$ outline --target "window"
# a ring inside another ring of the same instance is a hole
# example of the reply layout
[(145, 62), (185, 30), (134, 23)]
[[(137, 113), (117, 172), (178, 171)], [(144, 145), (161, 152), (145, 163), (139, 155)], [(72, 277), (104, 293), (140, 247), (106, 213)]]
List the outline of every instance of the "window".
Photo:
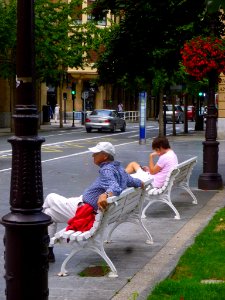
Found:
[[(107, 24), (107, 20), (106, 15), (101, 19), (103, 20), (98, 20), (97, 23), (97, 25), (102, 26), (106, 26)], [(94, 19), (94, 17), (90, 14), (88, 14), (87, 17), (87, 21), (93, 21)], [(94, 0), (87, 0), (87, 6), (89, 6), (93, 4)]]
[(72, 13), (70, 17), (74, 20), (74, 23), (81, 24), (82, 22), (82, 5), (77, 6), (74, 10), (73, 15)]

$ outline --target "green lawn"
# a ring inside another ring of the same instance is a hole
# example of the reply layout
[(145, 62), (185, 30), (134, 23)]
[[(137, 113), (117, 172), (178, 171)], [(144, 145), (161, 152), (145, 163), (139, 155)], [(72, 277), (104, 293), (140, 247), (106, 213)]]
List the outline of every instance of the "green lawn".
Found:
[[(173, 300), (221, 300), (225, 299), (225, 209), (223, 208), (217, 212), (206, 228), (197, 236), (193, 245), (188, 248), (180, 259), (172, 275), (157, 285), (147, 299), (150, 300), (164, 300), (168, 299)], [(204, 280), (208, 281), (211, 280), (215, 283), (203, 283)]]

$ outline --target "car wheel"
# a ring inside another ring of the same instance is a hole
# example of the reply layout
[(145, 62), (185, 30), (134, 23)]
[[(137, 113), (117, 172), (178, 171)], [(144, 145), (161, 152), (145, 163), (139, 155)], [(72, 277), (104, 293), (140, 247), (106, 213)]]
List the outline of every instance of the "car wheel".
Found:
[(122, 129), (121, 127), (121, 132), (125, 132), (126, 130), (126, 124), (123, 124)]
[(115, 133), (116, 129), (116, 125), (113, 125), (113, 128), (111, 130), (112, 133)]
[(89, 133), (91, 133), (92, 129), (93, 128), (86, 128), (86, 132)]

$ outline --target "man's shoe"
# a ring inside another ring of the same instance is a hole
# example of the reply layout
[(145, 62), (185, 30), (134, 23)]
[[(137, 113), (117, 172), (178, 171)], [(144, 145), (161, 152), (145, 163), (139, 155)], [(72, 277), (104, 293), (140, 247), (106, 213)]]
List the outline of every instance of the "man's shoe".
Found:
[(55, 261), (55, 256), (53, 251), (53, 247), (48, 247), (49, 252), (48, 253), (48, 262), (50, 263), (54, 263)]

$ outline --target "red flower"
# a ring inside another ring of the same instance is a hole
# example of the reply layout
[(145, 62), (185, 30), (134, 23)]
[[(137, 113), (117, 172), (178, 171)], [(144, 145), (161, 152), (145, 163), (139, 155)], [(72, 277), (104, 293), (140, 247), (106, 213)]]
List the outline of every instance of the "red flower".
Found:
[(186, 72), (194, 77), (198, 80), (200, 80), (208, 76), (209, 71), (216, 70), (219, 76), (220, 73), (225, 73), (225, 40), (214, 37), (203, 37), (199, 36), (185, 43), (183, 48), (181, 51), (182, 58), (182, 62), (185, 67)]

